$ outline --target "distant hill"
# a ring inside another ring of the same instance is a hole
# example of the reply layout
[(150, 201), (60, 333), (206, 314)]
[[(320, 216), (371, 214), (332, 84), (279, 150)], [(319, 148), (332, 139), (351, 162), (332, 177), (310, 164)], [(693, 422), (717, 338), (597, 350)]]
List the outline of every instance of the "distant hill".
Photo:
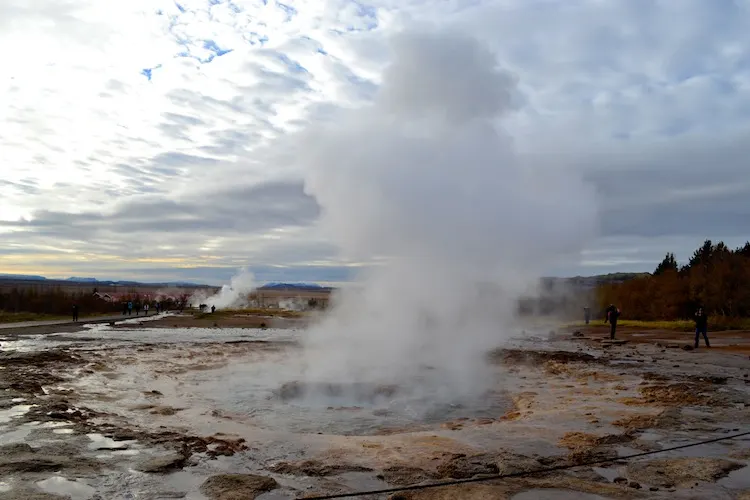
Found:
[(47, 278), (42, 276), (30, 275), (6, 274), (0, 274), (0, 280), (29, 280), (38, 281), (47, 280)]
[(324, 287), (320, 285), (316, 284), (300, 283), (269, 283), (257, 288), (260, 290), (283, 290), (288, 291), (292, 290), (309, 291), (324, 291), (331, 290), (331, 287)]
[(208, 286), (206, 285), (180, 281), (172, 282), (147, 283), (135, 281), (111, 280), (100, 280), (95, 278), (73, 277), (62, 279), (52, 279), (41, 276), (31, 275), (5, 274), (0, 274), (0, 282), (4, 282), (43, 281), (51, 283), (83, 284), (105, 286), (158, 286), (171, 287), (190, 287), (195, 288)]
[(559, 278), (543, 278), (542, 283), (548, 287), (554, 287), (558, 285), (565, 285), (580, 289), (592, 289), (602, 284), (619, 283), (640, 277), (650, 275), (650, 273), (609, 273), (609, 274), (589, 276), (582, 276)]

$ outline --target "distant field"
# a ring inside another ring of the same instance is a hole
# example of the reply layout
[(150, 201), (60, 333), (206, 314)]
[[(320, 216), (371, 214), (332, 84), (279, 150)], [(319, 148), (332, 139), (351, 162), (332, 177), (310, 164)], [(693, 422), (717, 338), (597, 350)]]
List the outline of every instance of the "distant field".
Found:
[[(686, 332), (690, 332), (695, 330), (695, 323), (690, 320), (663, 320), (649, 321), (627, 320), (622, 320), (618, 321), (618, 327), (648, 330), (666, 330)], [(713, 319), (709, 318), (709, 331), (715, 331), (738, 330), (750, 330), (750, 318), (725, 318), (719, 317)], [(588, 327), (605, 325), (602, 320), (592, 320)], [(570, 325), (572, 327), (586, 327), (585, 322), (577, 322)]]
[[(69, 315), (50, 315), (44, 314), (23, 312), (15, 313), (0, 311), (0, 324), (43, 321), (57, 321), (72, 320), (72, 313)], [(89, 315), (81, 315), (79, 319), (83, 320), (99, 317), (113, 316), (118, 313), (112, 312), (114, 313), (109, 313)]]
[(209, 312), (195, 312), (193, 316), (197, 319), (214, 319), (227, 318), (237, 316), (271, 316), (285, 318), (294, 318), (306, 316), (306, 313), (302, 312), (279, 309), (247, 308), (249, 309), (226, 309), (218, 310), (213, 313)]
[(34, 313), (9, 313), (0, 311), (0, 323), (30, 322), (33, 321), (46, 321), (70, 319), (73, 315), (65, 317), (56, 315), (49, 315)]

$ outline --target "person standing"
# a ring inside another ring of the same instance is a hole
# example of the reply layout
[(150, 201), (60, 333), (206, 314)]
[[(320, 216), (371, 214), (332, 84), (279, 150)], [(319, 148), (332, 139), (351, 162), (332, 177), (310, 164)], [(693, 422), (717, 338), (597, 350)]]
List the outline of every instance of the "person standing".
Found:
[(74, 304), (72, 308), (73, 320), (73, 322), (77, 322), (78, 320), (78, 305), (76, 304)]
[(590, 321), (590, 308), (588, 307), (584, 307), (584, 316), (585, 324), (588, 325), (589, 325)]
[(132, 301), (128, 301), (127, 307), (128, 309), (128, 314), (129, 316), (132, 315), (133, 305)]
[(710, 348), (710, 345), (707, 333), (707, 322), (708, 318), (703, 307), (698, 307), (694, 316), (695, 323), (696, 327), (694, 347), (696, 350), (699, 346), (700, 336), (702, 333), (706, 346), (706, 347)]
[(144, 305), (144, 316), (147, 316), (148, 314), (149, 309), (149, 305), (150, 304), (146, 303)]
[(605, 323), (609, 322), (610, 326), (610, 340), (615, 340), (616, 328), (618, 320), (620, 315), (620, 311), (614, 304), (610, 304), (606, 311)]

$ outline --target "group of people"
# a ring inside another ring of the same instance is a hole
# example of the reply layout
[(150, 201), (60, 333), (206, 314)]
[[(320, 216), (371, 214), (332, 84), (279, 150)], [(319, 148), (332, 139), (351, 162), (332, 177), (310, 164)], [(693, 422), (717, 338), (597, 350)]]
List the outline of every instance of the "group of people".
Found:
[[(694, 348), (698, 349), (700, 342), (701, 335), (705, 342), (706, 347), (710, 347), (710, 344), (707, 332), (708, 320), (708, 316), (703, 307), (699, 306), (694, 314), (695, 328), (695, 333)], [(610, 323), (610, 340), (615, 340), (616, 329), (618, 320), (622, 312), (614, 304), (610, 304), (605, 310), (605, 323)], [(587, 306), (584, 310), (585, 323), (588, 325), (590, 320), (590, 310)]]
[[(145, 303), (141, 306), (139, 302), (128, 301), (128, 302), (123, 303), (123, 308), (122, 315), (132, 315), (133, 310), (135, 310), (137, 316), (140, 314), (141, 308), (147, 317), (150, 309), (149, 303)], [(79, 308), (78, 304), (73, 304), (72, 311), (73, 322), (79, 322)], [(162, 304), (156, 301), (154, 305), (157, 314), (164, 312)]]
[[(141, 306), (140, 302), (135, 302), (129, 301), (123, 304), (123, 315), (132, 315), (134, 309), (137, 315), (139, 315), (142, 307), (145, 316), (148, 316), (149, 310), (149, 303), (145, 303)], [(164, 311), (160, 302), (155, 302), (156, 315)]]

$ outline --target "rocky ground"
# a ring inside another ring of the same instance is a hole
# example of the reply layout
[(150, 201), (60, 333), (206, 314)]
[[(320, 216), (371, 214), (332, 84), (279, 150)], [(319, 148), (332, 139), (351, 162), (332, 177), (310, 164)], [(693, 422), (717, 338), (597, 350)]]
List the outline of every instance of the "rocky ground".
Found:
[[(365, 407), (331, 407), (316, 416), (325, 432), (289, 427), (288, 401), (301, 387), (295, 383), (279, 387), (279, 400), (262, 403), (271, 417), (263, 417), (253, 401), (242, 407), (266, 372), (298, 349), (293, 337), (281, 330), (141, 329), (105, 328), (79, 333), (17, 335), (3, 332), (0, 357), (0, 500), (19, 499), (284, 499), (468, 478), (486, 474), (509, 474), (612, 460), (600, 466), (584, 466), (504, 480), (390, 494), (379, 498), (402, 499), (609, 499), (662, 498), (747, 500), (750, 496), (750, 437), (627, 461), (617, 460), (622, 456), (750, 430), (750, 358), (717, 338), (716, 349), (683, 350), (684, 337), (602, 346), (598, 331), (560, 333), (545, 339), (527, 340), (491, 353), (488, 360), (502, 373), (497, 389), (511, 405), (480, 417), (468, 411), (442, 421), (372, 429), (366, 433), (338, 433), (322, 424), (326, 414), (333, 423), (369, 419)], [(306, 425), (305, 415), (292, 415)]]

